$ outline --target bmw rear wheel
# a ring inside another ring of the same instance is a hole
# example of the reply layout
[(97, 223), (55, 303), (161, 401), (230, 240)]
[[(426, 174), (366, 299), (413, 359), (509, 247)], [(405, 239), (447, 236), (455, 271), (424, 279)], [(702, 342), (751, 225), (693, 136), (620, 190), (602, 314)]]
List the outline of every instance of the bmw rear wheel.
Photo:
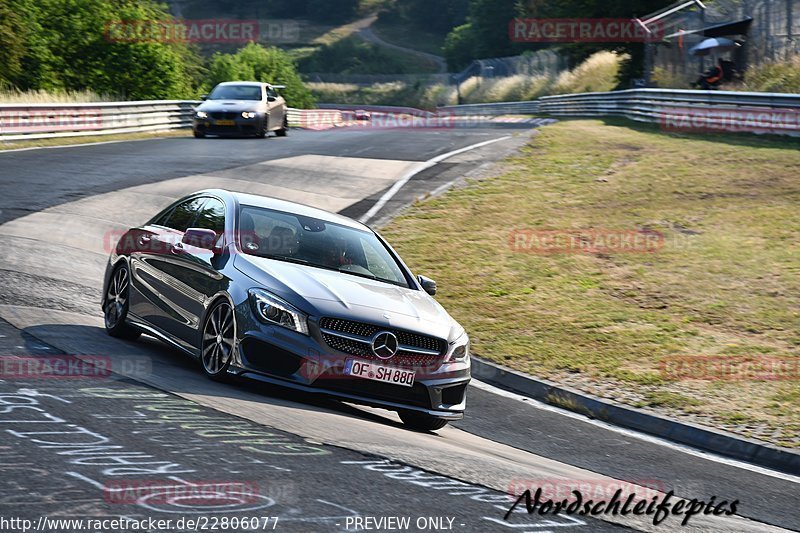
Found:
[(284, 119), (282, 127), (278, 130), (276, 131), (276, 135), (279, 137), (283, 137), (287, 136), (288, 132), (288, 117), (285, 116)]
[(236, 345), (236, 332), (234, 310), (226, 300), (218, 303), (210, 310), (205, 321), (202, 332), (201, 353), (201, 361), (205, 374), (213, 380), (224, 380), (231, 362)]

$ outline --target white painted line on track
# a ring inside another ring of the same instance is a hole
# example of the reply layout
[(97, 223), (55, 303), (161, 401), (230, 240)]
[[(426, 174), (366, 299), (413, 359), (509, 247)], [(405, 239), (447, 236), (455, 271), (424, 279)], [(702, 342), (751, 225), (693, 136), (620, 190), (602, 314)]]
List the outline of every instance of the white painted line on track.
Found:
[(617, 433), (653, 444), (659, 445), (707, 460), (746, 470), (793, 483), (800, 484), (800, 477), (717, 455), (710, 452), (702, 451), (692, 447), (672, 442), (662, 438), (619, 427), (599, 420), (589, 418), (584, 415), (549, 405), (529, 397), (504, 390), (473, 378), (469, 385), (493, 394), (522, 402), (534, 408), (555, 413), (603, 428)]
[(423, 171), (434, 166), (442, 161), (459, 154), (498, 142), (512, 138), (512, 136), (504, 136), (504, 137), (493, 139), (475, 144), (437, 156), (425, 162), (420, 166), (408, 172), (387, 191), (370, 210), (359, 219), (359, 222), (366, 224), (371, 219), (387, 204), (411, 178)]

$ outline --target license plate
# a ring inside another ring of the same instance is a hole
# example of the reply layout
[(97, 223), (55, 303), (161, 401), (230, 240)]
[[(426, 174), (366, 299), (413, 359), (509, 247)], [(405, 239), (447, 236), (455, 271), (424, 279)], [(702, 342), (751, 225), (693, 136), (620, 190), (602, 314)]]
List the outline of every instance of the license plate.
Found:
[(414, 385), (415, 372), (388, 366), (380, 365), (369, 362), (349, 359), (346, 364), (344, 374), (352, 376), (392, 384), (410, 387)]
[(215, 124), (218, 126), (235, 126), (235, 121), (233, 120), (217, 120)]

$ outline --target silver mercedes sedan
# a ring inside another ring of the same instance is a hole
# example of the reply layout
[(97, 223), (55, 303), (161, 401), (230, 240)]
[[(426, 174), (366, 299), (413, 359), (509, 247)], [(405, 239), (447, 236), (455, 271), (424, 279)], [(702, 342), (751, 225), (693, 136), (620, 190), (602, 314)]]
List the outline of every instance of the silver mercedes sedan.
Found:
[(143, 225), (126, 231), (112, 253), (106, 271), (102, 304), (107, 332), (114, 337), (137, 338), (142, 332), (151, 334), (197, 358), (204, 372), (212, 379), (243, 377), (397, 411), (408, 427), (431, 432), (464, 415), (470, 371), (469, 336), (435, 299), (436, 285), (431, 279), (414, 275), (388, 243), (369, 227), (348, 218), (292, 202), (219, 190), (205, 190), (176, 201)]

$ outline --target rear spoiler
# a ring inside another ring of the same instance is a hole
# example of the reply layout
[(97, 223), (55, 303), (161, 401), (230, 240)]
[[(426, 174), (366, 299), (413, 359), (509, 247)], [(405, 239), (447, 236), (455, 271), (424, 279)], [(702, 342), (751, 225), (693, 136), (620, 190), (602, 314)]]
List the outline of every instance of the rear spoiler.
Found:
[(271, 85), (272, 88), (277, 89), (284, 89), (287, 87), (284, 85)]

